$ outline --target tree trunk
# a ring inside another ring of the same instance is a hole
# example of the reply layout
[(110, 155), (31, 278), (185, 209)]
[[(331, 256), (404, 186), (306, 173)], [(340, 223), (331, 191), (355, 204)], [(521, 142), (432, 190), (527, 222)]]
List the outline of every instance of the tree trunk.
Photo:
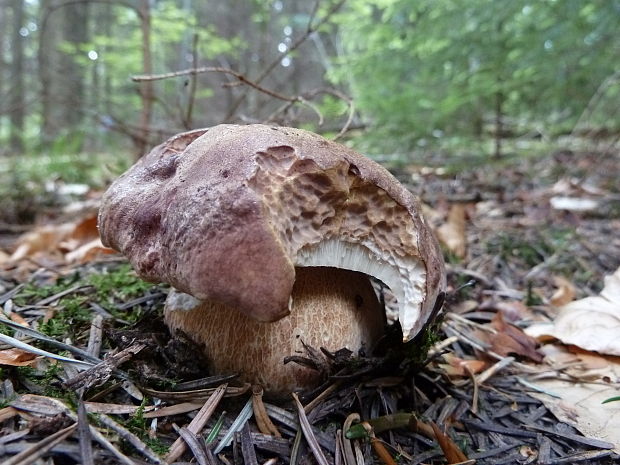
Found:
[(52, 14), (60, 14), (64, 18), (63, 33), (63, 38), (71, 48), (69, 53), (65, 53), (62, 61), (64, 69), (62, 71), (65, 76), (65, 83), (62, 94), (63, 104), (65, 109), (64, 122), (65, 127), (75, 130), (80, 123), (84, 121), (85, 70), (83, 66), (75, 61), (75, 55), (82, 53), (80, 46), (88, 41), (88, 15), (89, 7), (88, 3), (76, 3), (67, 5)]
[(498, 91), (495, 95), (495, 139), (494, 158), (499, 159), (502, 155), (502, 148), (503, 126), (503, 103), (504, 97), (502, 92)]
[(63, 105), (59, 98), (63, 84), (61, 80), (62, 73), (58, 66), (61, 61), (61, 55), (58, 50), (62, 28), (62, 13), (53, 9), (59, 0), (42, 0), (40, 4), (40, 17), (39, 44), (37, 56), (41, 94), (41, 113), (40, 142), (43, 148), (58, 138), (63, 127), (64, 111)]
[(24, 20), (24, 3), (20, 0), (13, 0), (11, 3), (13, 13), (12, 22), (13, 27), (11, 41), (12, 41), (11, 80), (12, 85), (10, 91), (9, 103), (10, 126), (10, 148), (15, 152), (23, 152), (24, 148), (24, 140), (23, 136), (25, 116), (25, 104), (24, 91), (25, 93), (23, 66), (24, 62), (24, 37), (21, 36), (20, 31), (23, 26)]
[[(142, 100), (142, 108), (140, 122), (140, 132), (137, 139), (137, 158), (141, 157), (146, 151), (149, 145), (149, 134), (152, 115), (152, 109), (154, 94), (152, 81), (144, 81), (140, 83), (140, 93)], [(140, 5), (139, 14), (141, 23), (142, 39), (142, 47), (143, 75), (152, 75), (151, 36), (151, 24), (150, 5), (149, 0), (141, 0)]]
[[(0, 13), (0, 133), (2, 133), (4, 125), (2, 115), (5, 109), (7, 99), (6, 98), (5, 90), (6, 74), (5, 52), (6, 34), (8, 23), (6, 13)], [(0, 0), (0, 11), (6, 11), (6, 3), (2, 0)], [(4, 150), (0, 147), (0, 155), (4, 155)]]

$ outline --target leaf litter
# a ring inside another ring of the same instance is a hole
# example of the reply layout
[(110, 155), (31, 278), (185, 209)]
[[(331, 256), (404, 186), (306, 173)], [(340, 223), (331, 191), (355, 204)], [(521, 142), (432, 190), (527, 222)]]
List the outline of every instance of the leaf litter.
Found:
[[(1, 385), (0, 431), (1, 459), (10, 463), (33, 463), (46, 457), (49, 463), (160, 463), (193, 460), (199, 463), (345, 463), (481, 463), (576, 463), (609, 464), (618, 462), (618, 402), (601, 403), (617, 394), (620, 377), (616, 358), (541, 339), (542, 346), (528, 333), (533, 324), (555, 324), (561, 309), (598, 294), (605, 275), (613, 275), (620, 262), (620, 210), (613, 200), (619, 196), (612, 155), (562, 152), (542, 160), (503, 166), (501, 178), (493, 165), (460, 172), (456, 183), (442, 170), (408, 170), (414, 192), (422, 192), (429, 220), (435, 226), (448, 252), (449, 294), (437, 333), (426, 343), (431, 349), (426, 357), (416, 355), (389, 332), (383, 346), (368, 358), (345, 352), (329, 353), (313, 348), (291, 360), (324, 369), (327, 382), (314, 391), (288, 399), (265, 399), (260, 390), (208, 372), (199, 348), (185, 338), (171, 338), (160, 317), (166, 286), (141, 285), (122, 260), (101, 249), (93, 232), (93, 215), (58, 227), (38, 228), (0, 256), (0, 301), (7, 324), (0, 330), (9, 338), (0, 347)], [(581, 183), (577, 181), (570, 165), (557, 160), (576, 156), (594, 160)], [(20, 348), (6, 342), (20, 340)]]

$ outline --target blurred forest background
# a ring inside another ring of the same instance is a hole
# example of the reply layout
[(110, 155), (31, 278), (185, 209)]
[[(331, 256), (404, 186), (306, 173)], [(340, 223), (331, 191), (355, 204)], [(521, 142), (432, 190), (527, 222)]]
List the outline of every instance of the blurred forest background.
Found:
[[(104, 185), (123, 171), (137, 156), (176, 132), (226, 122), (266, 122), (299, 126), (333, 136), (346, 127), (347, 143), (374, 157), (429, 164), (440, 154), (463, 160), (473, 157), (483, 161), (546, 149), (565, 136), (581, 141), (605, 140), (608, 147), (617, 145), (620, 123), (620, 0), (350, 0), (344, 1), (252, 0), (0, 0), (0, 173), (2, 177), (3, 222), (16, 223), (31, 221), (39, 204), (22, 205), (24, 198), (45, 197), (46, 184), (58, 181)], [(180, 75), (164, 79), (135, 81), (132, 77), (176, 72)]]

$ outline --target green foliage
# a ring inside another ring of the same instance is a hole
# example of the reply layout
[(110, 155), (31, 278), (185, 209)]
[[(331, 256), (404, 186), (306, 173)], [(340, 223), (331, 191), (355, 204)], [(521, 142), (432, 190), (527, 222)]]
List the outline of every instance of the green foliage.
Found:
[(481, 134), (494, 116), (499, 98), (502, 106), (501, 112), (514, 129), (541, 121), (554, 124), (557, 130), (572, 127), (601, 83), (620, 70), (620, 51), (616, 45), (620, 39), (620, 5), (619, 1), (575, 0), (533, 2), (526, 0), (505, 1), (481, 0), (462, 2), (451, 0), (411, 2), (407, 0), (357, 0), (350, 3), (349, 12), (341, 17), (341, 35), (345, 52), (332, 76), (334, 80), (351, 86), (358, 106), (375, 129), (373, 137), (392, 141), (395, 148), (412, 147), (423, 138), (430, 142), (445, 133)]
[[(169, 1), (161, 1), (155, 3), (151, 11), (151, 39), (152, 59), (155, 73), (162, 73), (191, 67), (192, 41), (197, 36), (197, 55), (201, 61), (221, 56), (233, 58), (246, 46), (239, 37), (227, 38), (220, 36), (213, 24), (205, 24), (195, 15)], [(138, 84), (131, 82), (130, 76), (142, 74), (143, 58), (142, 35), (139, 18), (134, 10), (118, 5), (114, 9), (116, 17), (115, 36), (100, 34), (93, 37), (89, 43), (83, 44), (82, 53), (74, 55), (82, 66), (95, 66), (88, 58), (87, 51), (94, 50), (98, 52), (97, 66), (104, 68), (109, 84), (110, 94), (106, 96), (118, 117), (131, 119), (135, 114), (135, 110), (141, 106), (140, 94), (136, 91)], [(183, 85), (183, 81), (173, 79), (156, 82), (159, 105), (155, 106), (156, 117), (170, 117), (170, 108), (178, 105), (179, 91), (179, 84)], [(179, 56), (179, 44), (182, 44), (187, 51)], [(207, 92), (199, 96), (206, 99), (211, 95)]]

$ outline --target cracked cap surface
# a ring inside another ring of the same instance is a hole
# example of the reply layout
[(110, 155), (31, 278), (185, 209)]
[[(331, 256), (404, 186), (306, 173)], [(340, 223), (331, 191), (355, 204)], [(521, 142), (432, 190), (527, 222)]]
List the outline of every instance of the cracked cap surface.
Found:
[(422, 217), (417, 199), (380, 165), (344, 146), (304, 130), (260, 125), (220, 125), (215, 127), (179, 134), (154, 149), (119, 178), (105, 194), (100, 211), (99, 226), (103, 243), (125, 254), (141, 277), (151, 281), (163, 281), (199, 299), (216, 301), (232, 306), (260, 321), (276, 321), (288, 313), (296, 266), (328, 266), (362, 272), (382, 280), (398, 299), (400, 321), (405, 338), (411, 338), (423, 327), (444, 284), (443, 260), (435, 238)]

